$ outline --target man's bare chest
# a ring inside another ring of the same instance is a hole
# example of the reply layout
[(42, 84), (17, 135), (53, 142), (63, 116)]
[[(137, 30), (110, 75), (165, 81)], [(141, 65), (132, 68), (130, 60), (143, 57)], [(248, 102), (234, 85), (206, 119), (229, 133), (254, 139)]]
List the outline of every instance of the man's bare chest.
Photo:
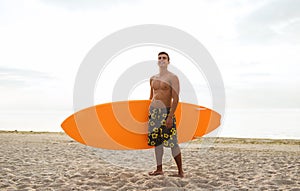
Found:
[(151, 84), (153, 89), (156, 90), (169, 90), (171, 86), (171, 84), (168, 79), (153, 79), (152, 84)]

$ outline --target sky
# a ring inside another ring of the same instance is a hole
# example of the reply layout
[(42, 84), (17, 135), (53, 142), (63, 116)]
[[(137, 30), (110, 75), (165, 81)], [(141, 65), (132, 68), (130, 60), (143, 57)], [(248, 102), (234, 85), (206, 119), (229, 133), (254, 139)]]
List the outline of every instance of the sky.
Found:
[[(65, 111), (73, 111), (73, 88), (78, 68), (86, 55), (96, 43), (112, 33), (127, 27), (144, 24), (157, 24), (175, 27), (193, 36), (206, 47), (218, 66), (225, 86), (227, 109), (295, 109), (300, 108), (300, 14), (300, 1), (292, 0), (196, 0), (181, 1), (177, 0), (152, 1), (140, 0), (120, 0), (100, 1), (94, 0), (84, 1), (76, 0), (72, 1), (64, 0), (0, 0), (0, 89), (1, 93), (0, 106), (1, 113), (50, 111), (48, 112)], [(122, 63), (134, 63), (145, 60), (156, 59), (158, 51), (164, 50), (160, 47), (143, 47), (139, 49), (132, 49), (112, 61), (114, 68), (110, 71), (117, 70)], [(198, 98), (201, 105), (210, 106), (209, 89), (200, 75), (201, 80), (194, 84), (199, 93)], [(147, 82), (143, 82), (133, 92), (132, 98), (148, 99), (149, 93)], [(181, 62), (190, 63), (181, 55), (168, 49), (172, 59), (171, 63), (180, 67)], [(109, 89), (103, 95), (96, 87), (95, 94), (95, 104), (109, 100), (110, 95)], [(112, 75), (108, 71), (98, 83), (113, 82)], [(191, 70), (185, 69), (188, 76), (198, 76)], [(122, 73), (117, 71), (113, 77), (117, 78)], [(115, 84), (107, 84), (108, 88)]]

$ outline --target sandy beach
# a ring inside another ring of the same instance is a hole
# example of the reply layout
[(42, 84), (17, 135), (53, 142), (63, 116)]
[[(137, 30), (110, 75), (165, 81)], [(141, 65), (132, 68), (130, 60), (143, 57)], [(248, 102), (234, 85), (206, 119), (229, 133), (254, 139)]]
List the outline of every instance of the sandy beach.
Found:
[(183, 163), (185, 174), (184, 178), (170, 177), (177, 172), (175, 162), (170, 158), (170, 149), (165, 149), (164, 164), (165, 175), (151, 177), (147, 173), (155, 169), (153, 150), (135, 151), (113, 151), (91, 148), (76, 142), (63, 133), (44, 133), (0, 132), (0, 190), (171, 190), (287, 190), (300, 191), (300, 140), (241, 139), (225, 138), (202, 138), (182, 146)]

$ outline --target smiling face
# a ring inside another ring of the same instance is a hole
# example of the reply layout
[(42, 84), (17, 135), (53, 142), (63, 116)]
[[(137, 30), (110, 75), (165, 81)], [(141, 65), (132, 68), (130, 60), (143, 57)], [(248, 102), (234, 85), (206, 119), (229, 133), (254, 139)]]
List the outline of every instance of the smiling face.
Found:
[(158, 64), (160, 67), (167, 66), (169, 63), (169, 57), (167, 53), (159, 53), (158, 56)]

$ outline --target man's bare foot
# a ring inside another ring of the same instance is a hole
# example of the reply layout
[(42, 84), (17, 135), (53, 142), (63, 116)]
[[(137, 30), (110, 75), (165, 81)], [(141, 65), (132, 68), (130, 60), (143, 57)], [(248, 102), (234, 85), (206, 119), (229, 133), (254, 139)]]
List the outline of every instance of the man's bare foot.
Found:
[(159, 171), (157, 170), (155, 171), (147, 173), (151, 176), (163, 175), (164, 174), (163, 171)]
[(177, 174), (169, 175), (172, 177), (178, 177), (183, 178), (184, 176), (184, 174), (185, 173), (181, 172)]

